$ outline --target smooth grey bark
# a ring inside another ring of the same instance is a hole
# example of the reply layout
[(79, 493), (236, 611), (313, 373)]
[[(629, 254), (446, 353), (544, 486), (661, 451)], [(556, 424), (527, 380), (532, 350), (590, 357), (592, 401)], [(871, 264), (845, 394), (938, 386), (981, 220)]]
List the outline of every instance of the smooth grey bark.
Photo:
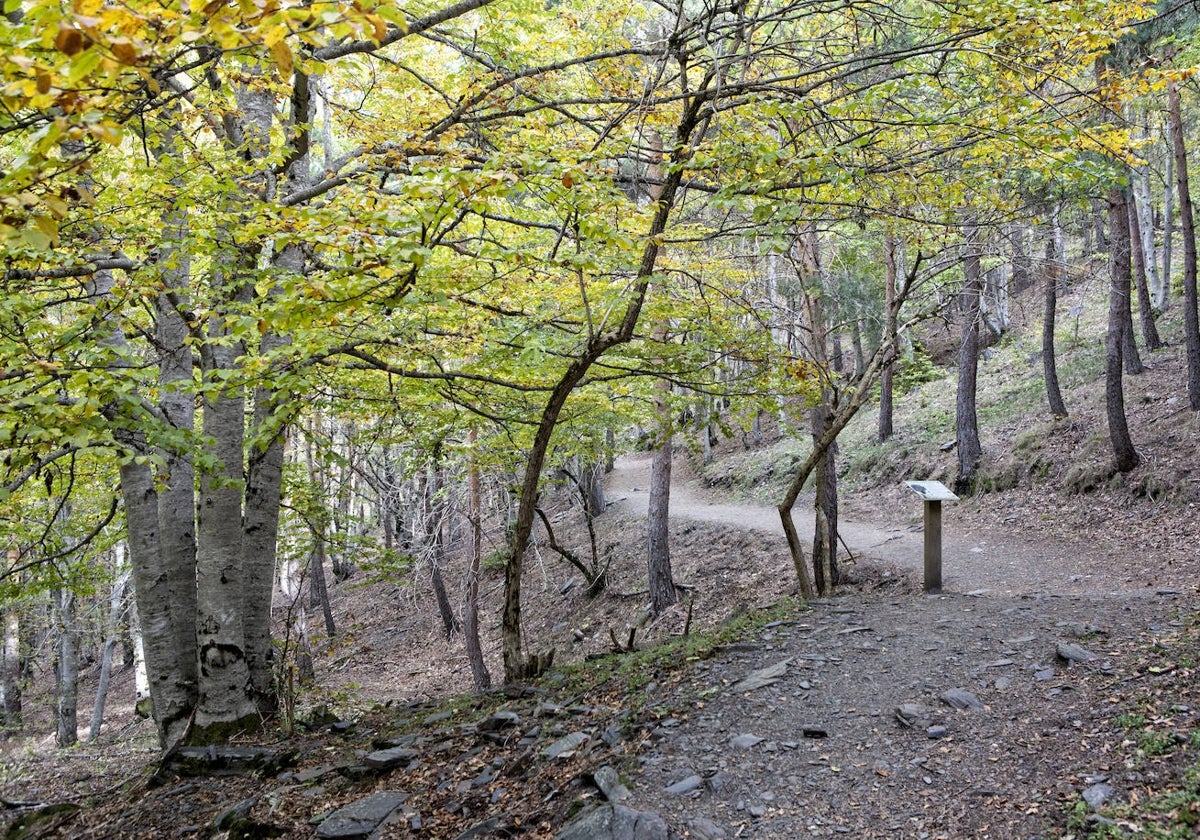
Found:
[(64, 586), (53, 593), (54, 622), (56, 631), (55, 692), (56, 744), (61, 748), (71, 747), (78, 742), (77, 724), (80, 636), (78, 624), (76, 594)]
[[(8, 605), (0, 615), (0, 621), (3, 621), (3, 638), (0, 644), (0, 727), (3, 731), (3, 736), (19, 730), (22, 724), (22, 695), (20, 677), (20, 613), (14, 605)], [(7, 567), (10, 571), (21, 556), (18, 548), (14, 547), (6, 553)]]
[(982, 285), (979, 247), (977, 231), (973, 222), (964, 227), (964, 255), (963, 259), (964, 285), (959, 297), (961, 333), (958, 357), (958, 378), (956, 400), (956, 438), (958, 458), (958, 468), (955, 480), (955, 492), (961, 495), (969, 494), (982, 453), (978, 430), (976, 400), (979, 352), (980, 304)]
[(1173, 151), (1173, 131), (1169, 130), (1167, 139), (1168, 151), (1166, 159), (1165, 187), (1163, 205), (1163, 234), (1164, 238), (1162, 268), (1159, 277), (1159, 283), (1154, 290), (1154, 303), (1157, 310), (1162, 313), (1169, 308), (1173, 253), (1176, 178), (1174, 170), (1175, 158)]
[(124, 553), (118, 544), (118, 549), (115, 553), (118, 559), (114, 564), (118, 573), (110, 591), (109, 612), (105, 629), (106, 635), (102, 652), (100, 670), (87, 743), (94, 743), (101, 730), (113, 665), (115, 651), (120, 635), (120, 628), (125, 602), (125, 591), (128, 585), (129, 573), (127, 569), (122, 570), (120, 559)]
[[(286, 439), (292, 409), (270, 388), (258, 387), (253, 391), (252, 437), (247, 446), (245, 501), (242, 525), (241, 557), (244, 579), (243, 615), (246, 656), (254, 699), (261, 714), (269, 715), (277, 709), (278, 697), (274, 668), (274, 650), (270, 630), (271, 608), (273, 600)], [(296, 274), (304, 273), (304, 258), (300, 248), (290, 244), (275, 257), (275, 267)], [(268, 356), (291, 344), (288, 338), (269, 330), (260, 341), (259, 353)]]
[(1162, 348), (1163, 344), (1156, 327), (1153, 307), (1151, 299), (1147, 265), (1143, 241), (1142, 227), (1135, 196), (1131, 194), (1131, 199), (1128, 203), (1130, 236), (1132, 244), (1131, 251), (1135, 283), (1137, 289), (1139, 319), (1144, 345), (1149, 352)]
[[(1055, 336), (1057, 296), (1060, 281), (1058, 276), (1062, 265), (1058, 251), (1058, 241), (1053, 224), (1046, 237), (1044, 272), (1044, 306), (1042, 326), (1042, 358), (1044, 378), (1048, 403), (1051, 413), (1056, 416), (1065, 417), (1068, 413), (1061, 391), (1057, 370)], [(1057, 206), (1053, 212), (1057, 214)]]
[[(196, 660), (195, 613), (185, 614), (177, 608), (173, 598), (183, 586), (189, 568), (194, 575), (194, 559), (180, 569), (180, 555), (165, 556), (160, 547), (161, 503), (151, 467), (134, 459), (154, 454), (135, 418), (123, 417), (110, 407), (109, 412), (115, 422), (114, 437), (126, 450), (119, 468), (120, 488), (125, 514), (128, 552), (143, 637), (142, 652), (160, 745), (166, 752), (180, 743), (185, 737), (197, 701), (198, 675)], [(115, 351), (114, 371), (130, 364), (131, 356), (123, 334), (115, 326), (103, 343)], [(99, 271), (88, 280), (88, 295), (98, 298), (110, 295), (115, 282), (110, 271)], [(181, 626), (193, 628), (190, 639)]]
[(329, 526), (329, 517), (323, 501), (328, 498), (328, 480), (322, 462), (317, 459), (315, 452), (315, 438), (324, 421), (319, 413), (311, 419), (306, 440), (306, 459), (310, 483), (320, 496), (316, 509), (312, 511), (309, 524), (313, 540), (313, 547), (309, 557), (309, 594), (308, 607), (322, 610), (327, 635), (331, 640), (336, 634), (336, 627), (332, 613), (325, 570), (326, 550), (326, 532)]
[(1128, 427), (1125, 410), (1122, 372), (1123, 332), (1129, 328), (1126, 316), (1131, 285), (1130, 242), (1128, 235), (1126, 196), (1124, 190), (1118, 188), (1108, 191), (1111, 254), (1110, 259), (1110, 288), (1108, 322), (1105, 344), (1105, 373), (1106, 413), (1116, 469), (1121, 472), (1128, 472), (1138, 465), (1140, 458), (1134, 447)]
[[(177, 637), (180, 677), (185, 682), (198, 683), (197, 661), (195, 656), (197, 603), (196, 576), (195, 473), (184, 443), (180, 448), (158, 447), (155, 452), (164, 465), (158, 476), (158, 529), (161, 560), (168, 574), (168, 596), (174, 612), (172, 624)], [(192, 388), (195, 358), (188, 342), (189, 330), (181, 311), (187, 306), (190, 263), (184, 245), (188, 232), (187, 214), (178, 206), (172, 206), (163, 216), (163, 240), (156, 266), (162, 289), (156, 300), (156, 335), (160, 356), (158, 361), (159, 407), (173, 428), (186, 435), (193, 431), (195, 423), (195, 398)], [(173, 130), (167, 142), (176, 142)]]
[(1187, 391), (1190, 409), (1200, 412), (1200, 316), (1197, 293), (1197, 249), (1194, 210), (1190, 191), (1186, 146), (1182, 122), (1180, 95), (1177, 82), (1168, 82), (1168, 114), (1175, 164), (1176, 186), (1178, 194), (1183, 244), (1183, 276), (1184, 338), (1188, 362)]
[[(1130, 181), (1132, 191), (1131, 216), (1136, 215), (1140, 223), (1135, 227), (1130, 223), (1135, 242), (1139, 244), (1148, 287), (1152, 291), (1158, 289), (1161, 283), (1157, 251), (1155, 244), (1155, 219), (1151, 191), (1149, 167), (1140, 166), (1132, 171)], [(1138, 127), (1138, 140), (1148, 139), (1147, 127), (1143, 124)]]
[[(226, 739), (237, 732), (258, 727), (260, 714), (252, 695), (245, 643), (243, 602), (245, 582), (242, 558), (243, 474), (245, 402), (241, 386), (224, 381), (224, 377), (237, 371), (237, 358), (244, 350), (231, 338), (219, 315), (212, 315), (210, 341), (202, 355), (203, 418), (201, 431), (212, 441), (211, 452), (217, 464), (200, 472), (197, 526), (197, 647), (200, 669), (200, 687), (192, 739), (200, 743)], [(219, 275), (214, 278), (219, 286), (226, 280)]]

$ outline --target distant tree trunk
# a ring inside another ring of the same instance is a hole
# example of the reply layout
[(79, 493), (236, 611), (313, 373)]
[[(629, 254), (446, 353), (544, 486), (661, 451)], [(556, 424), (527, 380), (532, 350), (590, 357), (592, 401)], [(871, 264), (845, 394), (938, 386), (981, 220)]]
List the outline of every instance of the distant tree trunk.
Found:
[(1126, 316), (1131, 282), (1129, 239), (1122, 234), (1128, 233), (1126, 199), (1123, 189), (1111, 189), (1108, 194), (1112, 252), (1110, 262), (1110, 294), (1108, 326), (1105, 344), (1106, 411), (1116, 468), (1119, 472), (1128, 472), (1138, 465), (1140, 459), (1132, 443), (1125, 412), (1122, 371), (1123, 331), (1128, 328)]
[[(1158, 289), (1161, 283), (1157, 252), (1155, 244), (1155, 221), (1154, 208), (1151, 193), (1149, 169), (1145, 166), (1139, 166), (1131, 173), (1132, 202), (1139, 222), (1135, 231), (1131, 220), (1131, 229), (1136, 237), (1135, 241), (1140, 244), (1148, 287), (1152, 292)], [(1137, 138), (1143, 141), (1147, 140), (1149, 132), (1144, 121), (1138, 127)], [(1170, 193), (1169, 178), (1166, 193)]]
[[(601, 478), (603, 471), (601, 464), (596, 463), (582, 469), (579, 480), (581, 497), (585, 514), (588, 519), (592, 520), (604, 513), (607, 507), (607, 503)], [(705, 429), (705, 437), (707, 433)]]
[(1139, 319), (1145, 347), (1150, 352), (1160, 349), (1163, 345), (1155, 324), (1154, 311), (1150, 294), (1142, 228), (1137, 207), (1136, 195), (1131, 195), (1131, 199), (1128, 203), (1132, 261), (1138, 297)]
[(1168, 109), (1170, 129), (1173, 145), (1183, 244), (1184, 337), (1188, 360), (1187, 389), (1190, 407), (1194, 411), (1200, 411), (1200, 315), (1198, 311), (1197, 284), (1197, 254), (1195, 220), (1189, 184), (1185, 141), (1182, 124), (1180, 96), (1177, 83), (1171, 80), (1168, 84)]
[(425, 552), (428, 559), (432, 583), (446, 638), (451, 638), (454, 633), (462, 630), (461, 624), (455, 615), (446, 589), (440, 567), (444, 560), (444, 504), (440, 458), (440, 444), (434, 448), (433, 462), (427, 470), (423, 499), (425, 527)]
[[(896, 292), (897, 268), (896, 240), (893, 234), (887, 233), (884, 242), (885, 288), (885, 342), (894, 347), (896, 342), (897, 318), (893, 304)], [(889, 439), (894, 432), (893, 423), (894, 404), (893, 391), (893, 379), (896, 353), (887, 359), (881, 373), (881, 393), (879, 417), (878, 439), (881, 443)], [(860, 371), (862, 366), (861, 337), (857, 349)]]
[[(1062, 265), (1057, 249), (1057, 239), (1052, 225), (1046, 241), (1044, 283), (1044, 314), (1042, 328), (1042, 360), (1047, 397), (1051, 413), (1056, 416), (1065, 417), (1068, 413), (1062, 396), (1057, 373), (1055, 341), (1055, 328), (1058, 286), (1059, 282), (1058, 275)], [(1058, 214), (1058, 207), (1054, 207), (1054, 215)]]
[(1160, 312), (1166, 311), (1170, 304), (1170, 292), (1173, 256), (1175, 182), (1176, 178), (1174, 170), (1175, 160), (1173, 149), (1174, 131), (1169, 129), (1167, 138), (1168, 152), (1166, 159), (1166, 166), (1163, 214), (1163, 234), (1164, 238), (1162, 266), (1158, 284), (1154, 290), (1154, 298), (1155, 308)]
[[(3, 645), (0, 651), (0, 722), (5, 736), (20, 730), (22, 723), (22, 699), (20, 679), (20, 626), (19, 613), (15, 606), (9, 604), (0, 617), (4, 625)], [(6, 552), (7, 567), (10, 571), (19, 561), (20, 555), (19, 549), (13, 547)]]
[(491, 688), (491, 676), (487, 668), (480, 641), (478, 621), (478, 592), (482, 555), (482, 499), (479, 473), (475, 452), (478, 437), (476, 429), (469, 431), (469, 443), (471, 450), (468, 478), (468, 504), (472, 538), (472, 546), (467, 575), (466, 597), (464, 607), (464, 638), (469, 661), (476, 690), (481, 692)]
[(1027, 243), (1027, 231), (1025, 223), (1020, 222), (1010, 226), (1011, 254), (1011, 284), (1012, 292), (1018, 294), (1029, 288), (1033, 283), (1032, 261), (1029, 247)]
[(323, 616), (326, 632), (329, 639), (333, 639), (336, 635), (336, 626), (332, 611), (325, 568), (326, 552), (324, 539), (319, 534), (316, 538), (310, 560), (310, 605), (320, 607)]
[[(111, 675), (115, 649), (119, 638), (119, 628), (125, 600), (125, 591), (127, 587), (129, 574), (128, 570), (120, 571), (121, 562), (117, 561), (113, 564), (118, 570), (119, 574), (111, 589), (108, 620), (106, 626), (106, 637), (101, 658), (101, 665), (91, 723), (87, 740), (89, 744), (95, 741), (101, 729)], [(117, 557), (123, 554), (118, 543)]]
[(863, 374), (865, 366), (865, 360), (862, 333), (861, 320), (857, 317), (853, 320), (851, 332), (851, 343), (854, 355), (854, 367), (853, 378), (855, 382), (859, 381)]
[(1132, 291), (1133, 287), (1131, 265), (1133, 250), (1133, 242), (1129, 222), (1129, 193), (1127, 188), (1124, 192), (1122, 210), (1124, 214), (1121, 219), (1110, 219), (1110, 233), (1111, 259), (1117, 259), (1119, 254), (1123, 254), (1125, 259), (1124, 274), (1129, 278), (1123, 297), (1120, 302), (1123, 325), (1121, 337), (1122, 343), (1122, 356), (1125, 373), (1132, 375), (1142, 374), (1145, 370), (1135, 343), (1132, 315)]
[(1104, 208), (1100, 199), (1093, 198), (1090, 202), (1091, 212), (1090, 217), (1094, 230), (1094, 248), (1097, 253), (1102, 253), (1108, 249), (1108, 242), (1105, 235), (1104, 222)]
[(55, 669), (56, 681), (56, 720), (57, 726), (56, 743), (61, 749), (77, 744), (77, 713), (80, 640), (77, 615), (76, 594), (64, 587), (54, 593), (54, 610), (57, 640)]
[(977, 423), (976, 400), (979, 348), (980, 304), (982, 280), (977, 232), (972, 221), (964, 228), (964, 286), (960, 295), (961, 335), (958, 359), (958, 378), (956, 404), (956, 438), (958, 457), (958, 470), (955, 482), (955, 490), (960, 496), (969, 493), (982, 452)]

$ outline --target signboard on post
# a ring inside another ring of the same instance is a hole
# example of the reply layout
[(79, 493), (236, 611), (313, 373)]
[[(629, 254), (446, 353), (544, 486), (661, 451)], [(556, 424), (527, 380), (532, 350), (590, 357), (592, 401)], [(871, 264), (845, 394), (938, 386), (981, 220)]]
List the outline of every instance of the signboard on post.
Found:
[(958, 497), (943, 484), (937, 481), (905, 481), (906, 485), (924, 500), (924, 590), (929, 593), (941, 592), (942, 582), (942, 516), (941, 505), (943, 501), (958, 501)]

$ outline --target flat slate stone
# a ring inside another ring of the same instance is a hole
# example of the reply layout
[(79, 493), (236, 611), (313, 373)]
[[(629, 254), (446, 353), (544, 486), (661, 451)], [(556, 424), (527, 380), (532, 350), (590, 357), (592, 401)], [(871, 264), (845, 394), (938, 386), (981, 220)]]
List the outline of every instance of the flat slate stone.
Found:
[(985, 708), (984, 704), (972, 693), (964, 689), (958, 688), (952, 688), (943, 693), (940, 698), (943, 702), (952, 707), (957, 709), (971, 711), (983, 711)]
[(698, 775), (690, 775), (680, 781), (669, 786), (664, 790), (668, 793), (674, 795), (684, 795), (700, 788), (703, 783), (702, 777)]
[(475, 724), (477, 732), (492, 732), (517, 725), (520, 721), (519, 715), (511, 711), (499, 711)]
[(588, 740), (589, 736), (585, 733), (576, 732), (567, 735), (557, 740), (543, 749), (542, 754), (551, 759), (563, 758), (571, 756), (577, 748)]
[(739, 692), (751, 691), (774, 684), (782, 679), (786, 674), (792, 659), (789, 658), (753, 672), (732, 686), (731, 690)]
[(363, 762), (370, 767), (381, 770), (387, 770), (409, 762), (419, 755), (419, 751), (411, 748), (401, 747), (395, 747), (388, 749), (380, 750), (370, 753), (363, 758)]
[(1099, 656), (1079, 645), (1071, 643), (1059, 643), (1056, 647), (1056, 652), (1058, 657), (1068, 662), (1068, 665), (1073, 665), (1077, 663), (1088, 663), (1099, 659)]
[(317, 830), (317, 838), (356, 838), (367, 837), (384, 823), (407, 798), (407, 794), (397, 791), (381, 791), (361, 799), (335, 811), (321, 823)]
[(563, 827), (555, 836), (555, 840), (668, 840), (668, 828), (661, 816), (652, 812), (642, 812), (620, 805), (604, 804), (583, 811)]
[(725, 829), (710, 820), (703, 818), (698, 818), (689, 822), (689, 828), (692, 836), (700, 840), (727, 840), (728, 834)]
[(750, 734), (741, 734), (730, 739), (729, 743), (733, 747), (739, 749), (748, 749), (755, 746), (763, 741), (763, 738)]

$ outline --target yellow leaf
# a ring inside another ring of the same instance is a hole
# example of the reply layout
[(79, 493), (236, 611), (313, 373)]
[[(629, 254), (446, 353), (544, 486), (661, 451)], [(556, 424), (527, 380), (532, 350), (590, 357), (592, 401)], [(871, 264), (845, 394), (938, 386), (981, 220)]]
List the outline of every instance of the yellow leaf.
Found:
[(281, 40), (276, 43), (269, 46), (278, 66), (280, 78), (286, 80), (292, 75), (294, 65), (292, 52), (286, 42)]
[(374, 39), (378, 42), (382, 43), (386, 36), (387, 32), (387, 24), (382, 18), (374, 14), (367, 14), (366, 18), (372, 26), (374, 30)]

